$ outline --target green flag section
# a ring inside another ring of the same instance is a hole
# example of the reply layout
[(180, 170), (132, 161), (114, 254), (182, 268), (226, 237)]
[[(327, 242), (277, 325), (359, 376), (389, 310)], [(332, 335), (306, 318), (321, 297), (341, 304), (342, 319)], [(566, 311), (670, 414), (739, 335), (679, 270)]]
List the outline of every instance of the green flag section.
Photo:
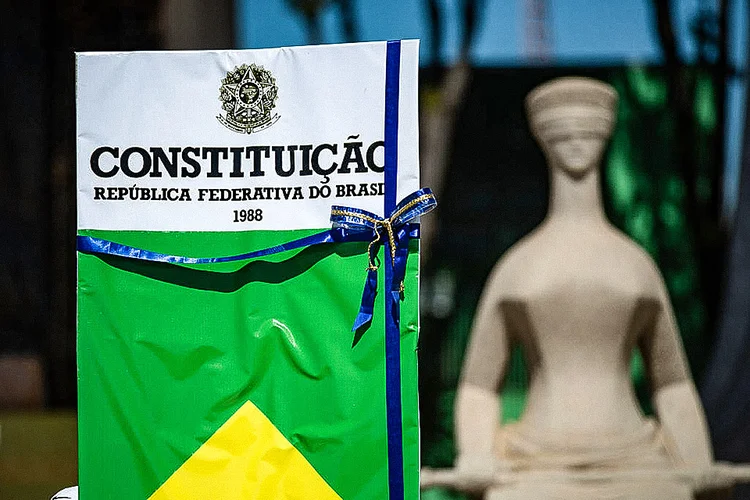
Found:
[[(82, 253), (78, 253), (79, 475), (81, 500), (116, 498), (123, 500), (297, 498), (388, 499), (383, 292), (378, 293), (373, 324), (354, 348), (350, 328), (358, 309), (368, 262), (367, 242), (318, 245), (248, 261), (225, 264), (180, 265)], [(78, 233), (163, 253), (194, 256), (231, 255), (266, 248), (308, 235), (315, 231), (256, 231), (239, 233), (106, 231), (92, 230)], [(406, 498), (418, 498), (419, 445), (416, 362), (418, 270), (417, 241), (411, 243), (401, 314), (402, 422)]]
[(254, 404), (247, 402), (205, 443), (151, 496), (148, 500), (202, 500), (210, 498), (220, 498), (226, 500), (242, 500), (247, 498), (340, 500), (341, 499), (320, 476), (309, 463), (273, 425)]

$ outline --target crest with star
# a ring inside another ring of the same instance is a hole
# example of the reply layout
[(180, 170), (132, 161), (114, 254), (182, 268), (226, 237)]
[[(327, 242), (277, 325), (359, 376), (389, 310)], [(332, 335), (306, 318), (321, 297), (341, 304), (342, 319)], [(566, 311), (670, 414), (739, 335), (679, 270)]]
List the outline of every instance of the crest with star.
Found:
[(278, 94), (278, 88), (272, 73), (261, 66), (254, 64), (247, 65), (243, 64), (229, 71), (223, 80), (219, 90), (219, 99), (226, 114), (217, 116), (218, 120), (229, 129), (239, 133), (251, 133), (268, 127), (278, 120), (279, 115), (272, 113)]

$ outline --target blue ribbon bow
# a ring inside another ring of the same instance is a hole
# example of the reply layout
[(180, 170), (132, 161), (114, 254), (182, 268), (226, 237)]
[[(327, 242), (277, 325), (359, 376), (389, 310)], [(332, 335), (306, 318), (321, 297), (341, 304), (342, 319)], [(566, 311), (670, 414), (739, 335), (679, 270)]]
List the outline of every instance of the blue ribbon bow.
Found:
[(378, 247), (385, 243), (394, 271), (393, 284), (398, 285), (398, 289), (386, 291), (396, 303), (401, 298), (408, 254), (408, 241), (413, 235), (408, 229), (410, 222), (418, 217), (431, 211), (436, 207), (436, 199), (429, 188), (424, 188), (413, 193), (401, 201), (387, 219), (367, 211), (349, 207), (333, 206), (331, 210), (331, 220), (334, 229), (341, 228), (350, 233), (367, 233), (372, 235), (368, 250), (369, 264), (367, 268), (368, 272), (359, 311), (352, 328), (355, 335), (353, 346), (357, 343), (361, 336), (372, 321), (374, 309), (374, 303), (377, 292), (378, 272), (379, 264), (377, 256)]

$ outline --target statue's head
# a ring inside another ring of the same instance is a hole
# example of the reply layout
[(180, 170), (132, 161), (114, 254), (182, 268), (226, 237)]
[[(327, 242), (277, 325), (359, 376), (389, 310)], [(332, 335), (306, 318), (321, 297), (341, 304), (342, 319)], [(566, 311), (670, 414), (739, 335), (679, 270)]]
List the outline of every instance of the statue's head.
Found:
[(614, 126), (616, 113), (617, 99), (616, 91), (609, 85), (594, 79), (579, 77), (567, 77), (556, 79), (541, 85), (528, 94), (526, 101), (526, 107), (531, 129), (553, 168), (557, 167), (573, 177), (581, 178), (598, 165)]

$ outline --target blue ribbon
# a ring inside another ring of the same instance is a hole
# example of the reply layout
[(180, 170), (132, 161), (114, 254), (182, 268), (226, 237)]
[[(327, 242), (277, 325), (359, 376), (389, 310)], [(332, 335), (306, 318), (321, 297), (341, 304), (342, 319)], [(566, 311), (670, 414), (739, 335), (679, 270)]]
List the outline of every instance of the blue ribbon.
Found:
[(82, 252), (112, 255), (141, 260), (174, 264), (210, 264), (232, 262), (251, 259), (270, 255), (286, 251), (318, 244), (331, 243), (341, 241), (367, 241), (366, 235), (348, 234), (343, 231), (330, 230), (321, 232), (276, 246), (253, 252), (223, 257), (197, 258), (165, 254), (142, 249), (90, 236), (77, 235), (77, 249)]
[(369, 260), (368, 273), (362, 296), (360, 308), (352, 329), (356, 333), (354, 342), (355, 346), (363, 332), (372, 322), (378, 277), (377, 251), (380, 243), (386, 243), (386, 259), (390, 258), (390, 262), (393, 273), (392, 281), (399, 285), (398, 296), (391, 296), (391, 300), (399, 301), (406, 269), (409, 233), (405, 229), (412, 220), (434, 209), (437, 201), (429, 188), (425, 188), (411, 194), (399, 203), (387, 218), (381, 218), (377, 215), (368, 211), (349, 207), (333, 206), (331, 210), (331, 219), (334, 229), (343, 229), (351, 234), (364, 233), (371, 235), (372, 240), (368, 249)]
[[(385, 299), (386, 401), (388, 440), (388, 454), (389, 500), (404, 499), (403, 440), (402, 425), (401, 376), (400, 341), (400, 300), (393, 300), (396, 293), (400, 299), (400, 291), (394, 291), (394, 260), (386, 258), (385, 273), (385, 285), (386, 293), (391, 296), (391, 300)], [(396, 207), (398, 147), (399, 90), (400, 82), (400, 61), (401, 45), (400, 41), (388, 41), (386, 52), (385, 119), (384, 136), (384, 214), (391, 214)], [(394, 255), (399, 250), (390, 239), (386, 243), (386, 254)]]
[[(333, 206), (331, 210), (331, 229), (261, 250), (231, 256), (199, 258), (160, 253), (118, 243), (108, 240), (91, 236), (77, 235), (77, 248), (80, 252), (110, 255), (146, 261), (176, 264), (211, 264), (231, 262), (253, 259), (300, 248), (321, 244), (370, 241), (371, 245), (368, 250), (371, 264), (368, 274), (359, 312), (352, 331), (356, 331), (371, 322), (377, 288), (377, 268), (372, 269), (372, 261), (377, 258), (378, 241), (392, 238), (398, 245), (406, 248), (406, 254), (402, 255), (397, 253), (394, 258), (402, 281), (405, 273), (408, 250), (408, 240), (419, 237), (419, 225), (411, 222), (421, 215), (430, 211), (437, 205), (430, 189), (425, 188), (415, 192), (403, 200), (389, 218), (384, 219), (370, 212), (352, 207)], [(364, 321), (360, 319), (368, 310), (370, 316)], [(393, 231), (390, 237), (388, 231)]]

